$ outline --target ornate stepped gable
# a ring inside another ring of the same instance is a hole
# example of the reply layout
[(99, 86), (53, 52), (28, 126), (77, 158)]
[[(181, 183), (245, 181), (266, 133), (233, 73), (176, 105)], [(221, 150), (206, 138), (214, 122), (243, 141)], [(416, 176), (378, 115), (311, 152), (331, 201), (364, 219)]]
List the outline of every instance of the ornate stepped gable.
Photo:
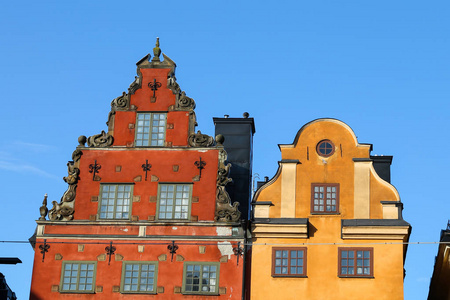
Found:
[[(168, 115), (172, 112), (187, 112), (189, 117), (187, 129), (186, 138), (183, 142), (178, 141), (176, 146), (173, 142), (165, 142), (164, 147), (189, 147), (198, 148), (211, 147), (219, 149), (219, 161), (217, 177), (216, 198), (216, 210), (214, 220), (220, 222), (237, 222), (241, 214), (238, 209), (239, 202), (231, 203), (230, 197), (224, 188), (231, 180), (228, 175), (231, 164), (225, 164), (227, 156), (222, 144), (224, 140), (223, 135), (218, 135), (216, 139), (200, 132), (195, 133), (196, 119), (194, 110), (196, 105), (194, 100), (187, 96), (176, 81), (175, 72), (176, 65), (170, 58), (163, 54), (164, 61), (160, 60), (161, 51), (159, 47), (159, 39), (157, 39), (156, 46), (153, 50), (154, 56), (150, 61), (150, 53), (137, 62), (137, 76), (128, 89), (128, 93), (124, 92), (118, 97), (112, 100), (111, 107), (107, 120), (108, 132), (102, 131), (98, 134), (89, 137), (83, 136), (78, 137), (79, 144), (72, 155), (72, 161), (67, 162), (68, 170), (68, 175), (62, 179), (68, 184), (68, 188), (61, 198), (60, 202), (52, 201), (53, 206), (48, 212), (48, 216), (51, 221), (71, 221), (74, 217), (75, 211), (76, 191), (80, 177), (89, 178), (91, 173), (94, 181), (100, 181), (101, 177), (97, 175), (101, 168), (97, 161), (89, 166), (89, 170), (80, 170), (80, 159), (83, 153), (83, 149), (137, 147), (131, 139), (126, 141), (122, 138), (115, 141), (114, 135), (116, 130), (124, 131), (126, 124), (130, 130), (130, 125), (120, 121), (118, 125), (117, 114), (122, 113), (141, 111), (166, 111)], [(158, 78), (151, 80), (144, 78), (148, 73), (148, 69), (169, 69), (164, 83)], [(168, 90), (175, 96), (173, 102), (164, 104), (158, 102), (156, 93)], [(140, 93), (149, 94), (149, 103), (138, 103), (135, 97)], [(40, 220), (45, 220), (47, 212), (44, 208), (47, 203), (47, 195), (40, 210)], [(156, 110), (151, 108), (149, 104), (155, 104)], [(169, 128), (174, 125), (167, 124)], [(194, 177), (194, 181), (199, 180)]]

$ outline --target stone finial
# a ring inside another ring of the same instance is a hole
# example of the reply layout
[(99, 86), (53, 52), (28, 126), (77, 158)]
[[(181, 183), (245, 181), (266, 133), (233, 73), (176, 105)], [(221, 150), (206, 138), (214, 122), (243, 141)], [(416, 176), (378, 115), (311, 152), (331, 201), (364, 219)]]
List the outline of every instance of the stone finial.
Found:
[(222, 134), (218, 134), (217, 136), (216, 134), (215, 140), (218, 146), (222, 146), (225, 140), (224, 136)]
[(161, 49), (159, 47), (160, 43), (159, 45), (159, 37), (156, 38), (156, 43), (154, 49), (153, 47), (153, 52), (154, 56), (152, 60), (152, 62), (160, 62), (160, 58), (159, 57), (161, 53)]
[(87, 140), (86, 136), (82, 135), (78, 138), (79, 146), (84, 147)]
[(244, 112), (243, 115), (244, 118), (248, 118), (249, 117), (249, 113), (248, 112)]
[(47, 203), (47, 199), (48, 195), (47, 193), (44, 195), (44, 199), (41, 207), (40, 208), (40, 212), (41, 218), (40, 216), (39, 220), (46, 220), (46, 216), (48, 212)]

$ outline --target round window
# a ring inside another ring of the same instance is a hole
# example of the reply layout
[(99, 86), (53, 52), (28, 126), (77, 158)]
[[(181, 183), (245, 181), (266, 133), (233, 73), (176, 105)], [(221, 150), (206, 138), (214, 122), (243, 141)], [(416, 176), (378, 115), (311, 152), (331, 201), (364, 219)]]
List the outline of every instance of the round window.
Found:
[(334, 153), (335, 149), (334, 144), (329, 140), (323, 140), (318, 143), (316, 148), (317, 152), (320, 156), (327, 157), (331, 156)]

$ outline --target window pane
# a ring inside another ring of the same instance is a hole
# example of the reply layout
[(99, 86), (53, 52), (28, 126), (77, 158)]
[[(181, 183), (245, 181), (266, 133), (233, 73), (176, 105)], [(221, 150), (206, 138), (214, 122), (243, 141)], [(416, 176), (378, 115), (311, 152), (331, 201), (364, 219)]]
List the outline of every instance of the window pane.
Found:
[[(339, 250), (340, 256), (340, 266), (341, 264), (340, 274), (343, 275), (365, 276), (369, 276), (372, 274), (370, 261), (371, 251), (360, 248), (352, 250)], [(345, 268), (345, 274), (344, 270)]]
[(285, 250), (281, 249), (281, 250), (274, 249), (273, 252), (274, 257), (273, 258), (273, 274), (288, 276), (291, 275), (295, 276), (302, 275), (306, 275), (303, 272), (304, 263), (306, 263), (303, 258), (305, 254), (305, 250)]
[(204, 264), (200, 263), (198, 264), (190, 264), (186, 265), (185, 272), (183, 280), (184, 284), (184, 292), (194, 292), (205, 293), (209, 294), (217, 291), (217, 265)]
[(94, 272), (93, 272), (95, 264), (93, 263), (75, 262), (73, 263), (64, 263), (63, 269), (62, 288), (61, 286), (62, 291), (78, 291), (82, 292), (87, 291), (93, 291), (93, 285), (92, 285), (94, 278)]
[[(163, 146), (165, 138), (166, 118), (166, 114), (162, 113), (138, 113), (137, 115), (135, 143), (136, 146)], [(150, 134), (151, 133), (159, 133), (157, 134)]]
[(312, 194), (312, 198), (311, 202), (312, 204), (311, 208), (312, 212), (323, 212), (330, 213), (337, 212), (337, 208), (336, 203), (337, 199), (336, 186), (329, 184), (313, 184), (314, 191)]
[[(159, 203), (160, 219), (188, 219), (188, 213), (190, 206), (190, 193), (189, 193), (191, 186), (183, 184), (161, 184), (160, 186)], [(161, 212), (168, 212), (162, 216)], [(176, 191), (175, 193), (172, 191)]]
[(131, 200), (131, 185), (105, 184), (101, 186), (101, 190), (100, 211), (100, 218), (105, 219), (128, 219)]

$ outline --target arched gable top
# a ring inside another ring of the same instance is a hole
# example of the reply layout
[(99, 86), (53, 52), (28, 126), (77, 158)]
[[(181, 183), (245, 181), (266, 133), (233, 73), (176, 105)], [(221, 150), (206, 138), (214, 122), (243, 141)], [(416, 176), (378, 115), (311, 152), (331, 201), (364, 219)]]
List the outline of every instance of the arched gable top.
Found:
[[(298, 168), (309, 171), (309, 176), (315, 176), (315, 180), (319, 181), (323, 180), (323, 166), (327, 164), (329, 170), (328, 175), (337, 170), (353, 170), (353, 158), (366, 159), (370, 159), (371, 144), (360, 144), (353, 130), (346, 124), (340, 120), (328, 118), (322, 118), (311, 121), (300, 128), (292, 144), (280, 144), (281, 156), (278, 169), (274, 177), (260, 187), (255, 193), (253, 198), (255, 203), (261, 201), (274, 201), (281, 188), (281, 174), (283, 171), (283, 166), (292, 162), (296, 161)], [(318, 154), (317, 147), (320, 142), (325, 140), (329, 141), (333, 147), (332, 152), (329, 156), (322, 156)]]
[[(329, 118), (321, 118), (312, 121), (302, 126), (296, 135), (292, 144), (280, 144), (278, 145), (281, 151), (285, 150), (292, 149), (302, 145), (310, 144), (312, 140), (316, 143), (322, 140), (329, 139), (336, 143), (340, 143), (344, 140), (348, 145), (355, 148), (364, 149), (363, 152), (365, 153), (364, 157), (368, 156), (372, 148), (372, 144), (359, 143), (355, 134), (351, 127), (345, 123), (337, 119)], [(285, 159), (289, 158), (282, 155), (284, 160)], [(310, 151), (314, 151), (314, 149), (310, 149)]]

